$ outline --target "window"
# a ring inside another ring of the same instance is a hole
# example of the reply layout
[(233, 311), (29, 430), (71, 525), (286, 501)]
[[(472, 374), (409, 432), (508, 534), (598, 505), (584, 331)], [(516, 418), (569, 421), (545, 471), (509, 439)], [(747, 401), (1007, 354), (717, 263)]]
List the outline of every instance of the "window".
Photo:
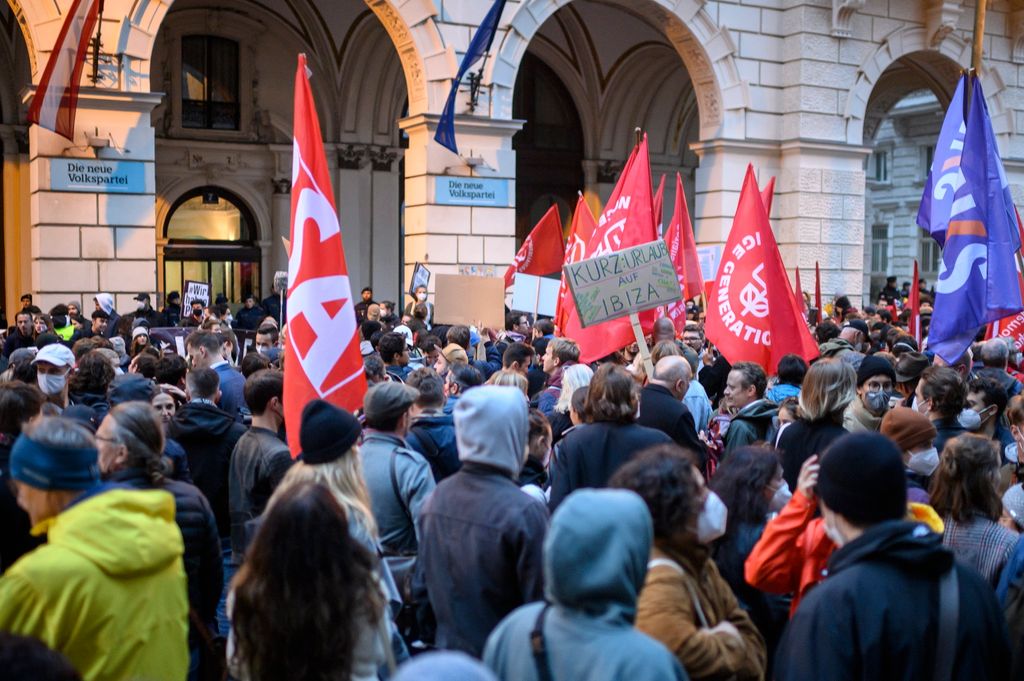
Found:
[(924, 236), (920, 242), (920, 271), (923, 273), (938, 274), (941, 262), (941, 250), (938, 244), (929, 236)]
[(877, 224), (872, 226), (871, 259), (871, 271), (875, 273), (887, 273), (889, 265), (889, 228), (887, 224)]
[(922, 157), (922, 168), (921, 177), (922, 181), (926, 180), (931, 168), (933, 162), (935, 149), (935, 145), (926, 145), (921, 147)]
[(879, 182), (889, 182), (889, 154), (888, 150), (875, 150), (869, 159), (868, 175), (870, 179)]
[(211, 36), (184, 36), (182, 40), (182, 80), (181, 123), (183, 128), (223, 130), (239, 130), (239, 51), (237, 42), (228, 39)]

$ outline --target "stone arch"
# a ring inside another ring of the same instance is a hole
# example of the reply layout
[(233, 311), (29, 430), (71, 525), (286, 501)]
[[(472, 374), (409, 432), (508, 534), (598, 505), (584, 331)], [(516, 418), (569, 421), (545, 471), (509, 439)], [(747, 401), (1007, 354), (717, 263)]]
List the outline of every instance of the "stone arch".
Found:
[[(917, 53), (931, 53), (943, 56), (947, 67), (954, 69), (970, 61), (971, 43), (954, 33), (949, 35), (936, 46), (929, 45), (927, 30), (919, 25), (895, 30), (884, 38), (881, 44), (862, 63), (859, 69), (856, 82), (850, 91), (844, 114), (846, 121), (846, 143), (860, 146), (865, 142), (866, 123), (870, 123), (872, 111), (872, 96), (887, 70), (900, 59), (913, 56)], [(984, 69), (982, 73), (982, 83), (988, 101), (994, 131), (997, 136), (1010, 134), (1014, 131), (1012, 115), (1004, 103), (1005, 85), (997, 69)], [(934, 88), (935, 84), (921, 83)], [(950, 90), (944, 103), (949, 101)]]
[(257, 232), (255, 236), (257, 242), (269, 242), (272, 238), (270, 207), (267, 200), (268, 193), (261, 183), (252, 182), (251, 178), (241, 177), (236, 178), (221, 174), (213, 178), (203, 172), (188, 176), (176, 178), (160, 188), (156, 208), (157, 241), (166, 243), (166, 229), (172, 206), (185, 194), (200, 187), (215, 186), (231, 192), (240, 199), (251, 213), (256, 223)]
[(399, 145), (399, 131), (394, 122), (402, 117), (402, 110), (407, 100), (407, 84), (403, 71), (403, 66), (390, 39), (384, 36), (384, 29), (373, 14), (366, 12), (358, 18), (344, 41), (347, 46), (339, 69), (338, 80), (338, 92), (373, 94), (373, 96), (342, 96), (339, 101), (339, 142), (370, 142), (395, 147)]
[[(642, 3), (614, 0), (614, 4), (642, 15), (662, 30), (685, 64), (698, 95), (701, 139), (721, 136), (742, 138), (744, 134), (743, 118), (749, 97), (746, 83), (741, 80), (734, 56), (736, 48), (728, 28), (719, 27), (704, 8), (701, 0), (647, 0)], [(572, 0), (525, 0), (511, 18), (495, 59), (489, 62), (483, 81), (492, 85), (492, 116), (501, 119), (510, 119), (512, 94), (519, 65), (534, 36), (548, 18)], [(454, 77), (454, 69), (447, 77)]]
[(411, 0), (401, 3), (390, 0), (364, 0), (380, 20), (395, 46), (403, 67), (408, 95), (408, 112), (410, 116), (431, 111), (439, 111), (446, 96), (449, 83), (447, 79), (454, 76), (454, 67), (451, 72), (441, 64), (454, 62), (454, 53), (447, 52), (435, 19), (439, 11), (433, 0)]

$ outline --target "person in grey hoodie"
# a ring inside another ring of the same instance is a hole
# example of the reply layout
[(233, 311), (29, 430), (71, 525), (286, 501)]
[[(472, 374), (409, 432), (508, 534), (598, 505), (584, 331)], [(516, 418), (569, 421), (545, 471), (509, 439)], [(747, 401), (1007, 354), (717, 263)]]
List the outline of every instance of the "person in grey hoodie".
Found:
[[(661, 681), (689, 679), (675, 658), (663, 645), (634, 628), (638, 595), (644, 583), (653, 536), (651, 516), (643, 500), (632, 491), (583, 489), (572, 493), (556, 511), (543, 549), (545, 588), (548, 603), (534, 603), (518, 608), (501, 622), (488, 639), (482, 660), (499, 678), (520, 681), (620, 681)], [(541, 675), (540, 668), (545, 667), (549, 673)], [(541, 648), (531, 647), (536, 640)]]
[(488, 634), (502, 618), (517, 607), (543, 597), (541, 554), (549, 516), (544, 504), (520, 490), (516, 481), (525, 461), (528, 432), (528, 404), (523, 394), (515, 387), (485, 386), (468, 391), (455, 407), (454, 418), (461, 469), (441, 482), (425, 504), (420, 516), (420, 543), (417, 567), (420, 598), (424, 587), (437, 622), (435, 645), (440, 648), (458, 650), (479, 658)]
[(103, 334), (104, 337), (109, 339), (118, 334), (118, 327), (120, 323), (121, 317), (115, 309), (115, 303), (113, 295), (109, 293), (98, 293), (94, 299), (96, 305), (96, 309), (105, 312), (108, 316), (108, 320), (106, 330)]

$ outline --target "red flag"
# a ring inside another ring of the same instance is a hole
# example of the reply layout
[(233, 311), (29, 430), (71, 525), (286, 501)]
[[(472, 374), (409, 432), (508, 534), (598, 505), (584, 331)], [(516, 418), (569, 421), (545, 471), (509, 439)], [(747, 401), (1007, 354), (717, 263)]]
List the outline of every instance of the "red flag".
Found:
[[(679, 229), (682, 246), (682, 254), (685, 277), (685, 284), (683, 290), (684, 301), (696, 299), (705, 292), (705, 284), (696, 247), (694, 232), (687, 204), (680, 177), (677, 172), (676, 199), (677, 208), (674, 219), (679, 221)], [(681, 205), (681, 214), (679, 209)]]
[(765, 207), (765, 213), (770, 217), (771, 208), (773, 203), (774, 190), (776, 177), (772, 176), (766, 186), (761, 191), (761, 197)]
[(653, 203), (653, 210), (655, 226), (658, 234), (663, 234), (663, 202), (665, 183), (665, 175), (662, 174), (658, 188), (654, 196)]
[(551, 206), (524, 241), (514, 260), (505, 273), (505, 285), (506, 289), (512, 286), (515, 273), (520, 273), (540, 276), (560, 272), (565, 256), (561, 219), (557, 204)]
[[(666, 316), (671, 319), (677, 332), (682, 334), (686, 323), (686, 302), (694, 297), (687, 294), (693, 288), (688, 288), (688, 282), (691, 278), (687, 265), (686, 241), (689, 241), (694, 255), (693, 234), (680, 175), (677, 172), (676, 183), (676, 202), (672, 220), (664, 235), (669, 254), (675, 268), (683, 296), (682, 300), (670, 304), (659, 310), (658, 318)], [(702, 279), (698, 262), (696, 266), (696, 279)], [(686, 239), (687, 233), (690, 238)]]
[[(587, 244), (597, 228), (597, 224), (589, 207), (580, 193), (573, 217), (570, 233), (565, 249), (564, 265), (572, 264), (584, 259)], [(569, 309), (573, 307), (573, 303), (569, 289), (563, 272), (556, 307), (555, 324), (560, 334), (565, 327), (568, 317)]]
[(818, 355), (818, 349), (795, 305), (793, 295), (754, 175), (752, 166), (748, 166), (747, 173), (717, 279), (712, 286), (706, 321), (706, 335), (730, 362), (750, 361), (758, 363), (771, 375), (784, 355), (794, 353), (809, 361)]
[[(987, 339), (1001, 336), (1012, 340), (1018, 350), (1024, 349), (1024, 311), (1015, 315), (998, 320), (989, 325)], [(1018, 280), (1020, 289), (1024, 294), (1024, 274), (1018, 273)]]
[(806, 301), (803, 294), (799, 268), (797, 266), (795, 276), (795, 288), (794, 290), (795, 298), (801, 313), (806, 320), (807, 310)]
[(70, 140), (74, 138), (74, 123), (82, 71), (88, 50), (90, 40), (98, 18), (101, 0), (75, 0), (68, 11), (52, 51), (48, 59), (28, 112), (28, 121), (57, 133)]
[(358, 340), (356, 319), (339, 223), (315, 105), (307, 76), (305, 55), (299, 55), (295, 81), (293, 171), (291, 199), (291, 250), (288, 267), (287, 341), (285, 351), (284, 401), (289, 444), (293, 458), (298, 455), (301, 414), (308, 401), (319, 398), (351, 412), (361, 407), (367, 387)]
[[(589, 258), (656, 240), (657, 236), (653, 217), (652, 188), (647, 141), (646, 134), (642, 142), (634, 149), (598, 222), (598, 226), (588, 244), (584, 258)], [(577, 341), (581, 350), (580, 362), (588, 363), (601, 358), (634, 342), (635, 339), (628, 316), (583, 329), (580, 324), (575, 305), (570, 303), (563, 335)], [(641, 315), (642, 326), (648, 329), (653, 325), (656, 311), (652, 310)]]
[(918, 284), (919, 276), (918, 262), (915, 258), (913, 280), (910, 291), (908, 305), (910, 309), (910, 318), (908, 322), (908, 331), (916, 340), (920, 349), (922, 341), (922, 335), (920, 311), (920, 292)]
[(822, 323), (823, 317), (822, 299), (821, 290), (821, 279), (819, 263), (816, 260), (815, 269), (815, 305), (817, 310), (816, 315), (816, 324)]

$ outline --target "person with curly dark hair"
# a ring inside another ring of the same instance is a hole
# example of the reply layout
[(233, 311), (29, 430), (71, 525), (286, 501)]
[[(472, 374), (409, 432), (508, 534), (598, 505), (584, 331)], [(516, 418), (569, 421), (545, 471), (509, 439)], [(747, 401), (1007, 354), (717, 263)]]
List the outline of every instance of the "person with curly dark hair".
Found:
[(385, 614), (385, 602), (371, 553), (350, 535), (347, 516), (333, 494), (322, 484), (307, 482), (281, 488), (271, 500), (261, 526), (232, 585), (232, 626), (228, 652), (234, 676), (245, 681), (276, 681), (280, 679), (333, 679), (359, 681), (377, 679), (377, 668), (387, 661), (386, 634), (381, 621)]
[(718, 468), (709, 486), (721, 498), (728, 510), (728, 517), (725, 534), (713, 544), (712, 554), (718, 569), (737, 597), (741, 607), (748, 612), (765, 639), (770, 667), (773, 652), (788, 618), (789, 598), (768, 594), (753, 587), (744, 579), (744, 563), (763, 532), (768, 518), (779, 512), (792, 496), (788, 485), (783, 478), (783, 470), (777, 453), (773, 448), (752, 446), (738, 449)]
[(69, 379), (69, 399), (71, 404), (88, 406), (96, 412), (97, 419), (101, 419), (109, 410), (109, 404), (107, 400), (107, 390), (116, 373), (110, 363), (102, 353), (96, 350), (92, 350), (81, 357)]
[(965, 384), (957, 371), (952, 368), (944, 366), (931, 366), (923, 371), (915, 392), (915, 407), (922, 413), (926, 414), (936, 428), (937, 435), (933, 444), (941, 454), (947, 441), (968, 431), (959, 423), (959, 416), (966, 404), (967, 393)]
[(711, 544), (725, 529), (726, 510), (717, 494), (706, 489), (703, 477), (690, 454), (673, 444), (652, 447), (642, 452), (620, 468), (610, 481), (610, 486), (634, 491), (645, 501), (653, 520), (654, 540), (645, 583), (638, 602), (636, 628), (658, 640), (674, 654), (693, 680), (727, 678), (746, 680), (764, 679), (766, 667), (765, 641), (710, 558)]

